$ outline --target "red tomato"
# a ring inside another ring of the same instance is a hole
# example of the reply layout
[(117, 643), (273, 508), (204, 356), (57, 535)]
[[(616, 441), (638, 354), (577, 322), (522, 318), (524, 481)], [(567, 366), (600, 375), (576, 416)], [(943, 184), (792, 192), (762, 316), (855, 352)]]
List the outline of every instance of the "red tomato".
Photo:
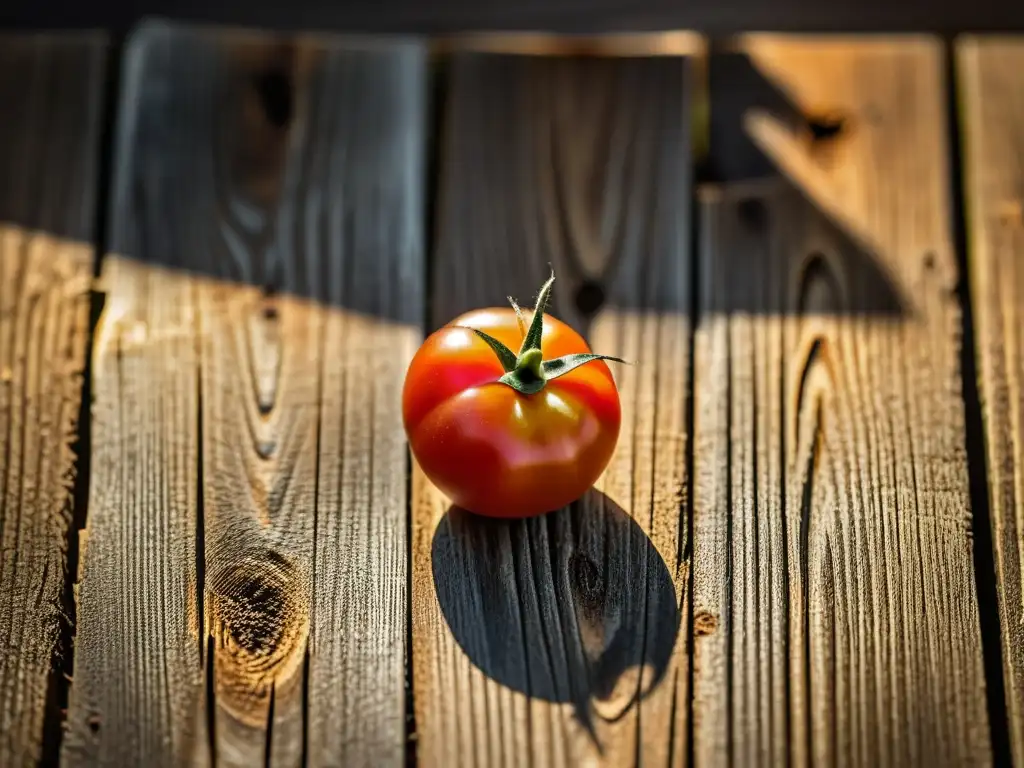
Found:
[[(611, 371), (603, 360), (592, 360), (548, 381), (535, 394), (525, 394), (498, 380), (507, 372), (490, 345), (469, 328), (480, 329), (516, 353), (525, 337), (513, 308), (490, 308), (464, 314), (428, 337), (414, 357), (407, 372), (403, 395), (403, 417), (412, 452), (425, 474), (456, 505), (476, 514), (502, 518), (527, 517), (558, 509), (578, 499), (595, 483), (611, 458), (619, 433), (621, 416), (619, 396)], [(540, 348), (544, 360), (591, 351), (581, 336), (567, 325), (545, 313)], [(533, 313), (526, 312), (525, 320), (530, 323)]]

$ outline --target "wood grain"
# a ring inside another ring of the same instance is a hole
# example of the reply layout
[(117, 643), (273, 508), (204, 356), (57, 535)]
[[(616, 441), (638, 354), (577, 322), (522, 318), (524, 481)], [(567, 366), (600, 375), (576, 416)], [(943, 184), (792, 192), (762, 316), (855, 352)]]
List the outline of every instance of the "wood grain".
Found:
[(437, 327), (468, 308), (503, 304), (510, 293), (528, 306), (553, 265), (556, 272), (553, 312), (585, 333), (595, 350), (640, 361), (636, 366), (615, 368), (623, 405), (623, 428), (617, 452), (597, 488), (572, 507), (524, 522), (485, 521), (454, 509), (418, 471), (414, 475), (413, 664), (419, 759), (423, 765), (683, 765), (686, 755), (688, 676), (686, 655), (687, 597), (686, 405), (688, 377), (689, 85), (685, 58), (569, 58), (479, 54), (455, 56), (451, 64), (440, 169), (441, 190), (430, 324)]
[[(695, 633), (694, 752), (697, 765), (986, 765), (991, 763), (972, 545), (959, 360), (960, 309), (955, 291), (957, 271), (951, 231), (941, 45), (928, 39), (823, 40), (754, 36), (742, 39), (739, 49), (771, 86), (804, 115), (834, 115), (841, 129), (817, 140), (766, 115), (748, 114), (745, 129), (786, 178), (754, 182), (734, 180), (705, 190), (701, 205), (701, 311), (695, 346), (694, 626), (707, 622), (714, 630)], [(712, 79), (712, 112), (735, 96), (727, 79)], [(879, 292), (900, 300), (897, 308), (877, 302)]]
[(959, 47), (967, 154), (965, 179), (970, 241), (970, 280), (975, 317), (975, 334), (987, 453), (987, 463), (1005, 673), (1005, 692), (1011, 747), (1016, 763), (1024, 763), (1024, 547), (1024, 311), (1024, 142), (1020, 139), (1024, 126), (1024, 41), (996, 38), (965, 39)]
[(76, 434), (89, 321), (89, 292), (94, 259), (93, 230), (105, 40), (100, 34), (64, 37), (0, 36), (0, 185), (0, 648), (0, 765), (33, 765), (43, 756), (43, 729), (48, 685), (60, 632), (75, 461), (72, 447)]
[(103, 262), (107, 299), (97, 343), (93, 500), (81, 596), (81, 620), (67, 755), (73, 762), (250, 765), (388, 765), (405, 759), (406, 479), (397, 384), (419, 336), (422, 300), (423, 55), (416, 44), (354, 47), (150, 25), (134, 35), (127, 57), (114, 205), (113, 254)]

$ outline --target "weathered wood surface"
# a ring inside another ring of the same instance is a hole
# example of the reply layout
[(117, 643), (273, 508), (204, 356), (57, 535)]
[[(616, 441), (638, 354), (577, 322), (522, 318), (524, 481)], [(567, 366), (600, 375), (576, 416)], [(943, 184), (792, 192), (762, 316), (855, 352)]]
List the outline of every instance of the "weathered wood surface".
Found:
[(68, 764), (399, 765), (405, 756), (405, 694), (407, 475), (398, 383), (419, 336), (423, 297), (422, 214), (424, 60), (416, 44), (357, 49), (308, 41), (184, 31), (157, 24), (135, 32), (126, 55), (113, 194), (110, 251), (103, 263), (104, 308), (96, 338), (92, 445), (93, 479), (79, 598), (79, 626), (65, 757)]
[(574, 506), (524, 522), (486, 521), (453, 509), (419, 472), (413, 476), (413, 656), (419, 761), (424, 765), (682, 765), (686, 758), (688, 675), (686, 646), (687, 600), (686, 410), (689, 337), (689, 229), (688, 68), (684, 58), (535, 58), (530, 56), (463, 54), (451, 61), (439, 172), (440, 199), (430, 322), (436, 328), (468, 308), (504, 303), (509, 293), (528, 306), (552, 265), (557, 274), (552, 312), (582, 330), (595, 349), (639, 361), (638, 366), (614, 368), (623, 403), (623, 427), (617, 453), (595, 490)]
[(1024, 561), (1024, 40), (979, 38), (962, 41), (959, 50), (966, 152), (965, 195), (968, 206), (970, 279), (975, 315), (975, 335), (987, 452), (987, 463), (1005, 672), (1005, 693), (1011, 745), (1015, 762), (1024, 765)]
[[(796, 131), (780, 118), (748, 112), (745, 129), (788, 180), (727, 181), (702, 195), (699, 318), (695, 344), (694, 567), (695, 658), (694, 747), (697, 765), (983, 765), (991, 763), (978, 609), (975, 590), (959, 358), (960, 312), (953, 244), (941, 44), (926, 39), (822, 40), (751, 36), (737, 49), (762, 79), (767, 103), (784, 96), (794, 113), (819, 116), (839, 131)], [(758, 90), (716, 75), (712, 59), (712, 114), (758, 107)], [(711, 154), (737, 150), (725, 126), (711, 136)]]
[[(52, 664), (61, 665), (56, 655), (62, 621), (68, 529), (72, 520), (73, 450), (79, 412), (89, 320), (89, 292), (95, 255), (92, 243), (96, 199), (100, 93), (106, 41), (99, 35), (76, 35), (69, 38), (0, 36), (0, 237), (0, 650), (0, 765), (31, 765), (44, 754), (44, 718)], [(50, 700), (51, 716), (56, 717), (57, 700)]]

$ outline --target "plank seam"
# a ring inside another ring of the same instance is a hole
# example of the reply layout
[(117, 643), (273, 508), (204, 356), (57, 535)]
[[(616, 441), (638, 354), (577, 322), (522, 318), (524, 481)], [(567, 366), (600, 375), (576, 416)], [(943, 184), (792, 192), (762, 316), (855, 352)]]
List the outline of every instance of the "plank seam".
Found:
[(91, 414), (93, 354), (96, 330), (103, 308), (104, 294), (95, 286), (109, 242), (108, 221), (121, 73), (120, 63), (124, 40), (122, 35), (109, 38), (99, 64), (101, 83), (97, 90), (100, 123), (97, 143), (93, 148), (96, 165), (96, 197), (93, 204), (93, 284), (89, 290), (89, 321), (85, 342), (80, 399), (75, 438), (70, 447), (74, 460), (74, 480), (71, 493), (71, 520), (66, 532), (65, 551), (64, 588), (61, 595), (61, 618), (58, 638), (54, 646), (47, 686), (47, 702), (43, 721), (41, 765), (58, 765), (63, 741), (64, 725), (74, 673), (74, 655), (77, 630), (77, 606), (75, 592), (80, 566), (81, 548), (80, 533), (87, 528), (91, 470)]
[[(696, 189), (710, 174), (709, 154), (701, 149), (708, 147), (710, 120), (710, 98), (709, 63), (706, 52), (690, 55), (687, 70), (690, 99), (689, 108), (691, 112), (689, 145), (691, 169), (690, 204), (690, 252), (689, 317), (690, 327), (688, 337), (686, 401), (684, 407), (686, 438), (685, 452), (686, 474), (686, 498), (681, 509), (686, 515), (686, 540), (679, 543), (676, 568), (677, 573), (683, 562), (687, 562), (686, 587), (687, 612), (685, 629), (688, 665), (687, 671), (687, 714), (684, 765), (690, 768), (695, 765), (694, 735), (695, 693), (694, 582), (693, 552), (694, 530), (694, 491), (696, 401), (695, 392), (695, 368), (696, 334), (700, 313), (701, 245), (704, 221)], [(698, 127), (692, 115), (699, 100), (706, 115)]]
[(965, 439), (971, 509), (975, 587), (977, 593), (989, 730), (994, 765), (1012, 766), (1003, 670), (1001, 618), (999, 612), (989, 499), (986, 436), (979, 392), (973, 309), (969, 272), (965, 178), (963, 170), (965, 132), (959, 115), (962, 90), (957, 64), (954, 39), (946, 36), (943, 49), (946, 90), (946, 109), (952, 206), (951, 215), (958, 274), (956, 291), (961, 308), (961, 331), (960, 360), (964, 407)]
[[(423, 253), (423, 281), (424, 291), (421, 321), (421, 332), (424, 337), (431, 332), (432, 302), (436, 262), (438, 216), (440, 211), (440, 170), (443, 159), (444, 120), (448, 83), (450, 72), (446, 59), (428, 59), (425, 88), (429, 96), (426, 106), (425, 167), (425, 199), (422, 207), (424, 244)], [(413, 463), (411, 453), (406, 450), (406, 596), (408, 608), (406, 612), (405, 759), (406, 768), (415, 768), (419, 763), (415, 695), (413, 612), (413, 561), (415, 544)]]

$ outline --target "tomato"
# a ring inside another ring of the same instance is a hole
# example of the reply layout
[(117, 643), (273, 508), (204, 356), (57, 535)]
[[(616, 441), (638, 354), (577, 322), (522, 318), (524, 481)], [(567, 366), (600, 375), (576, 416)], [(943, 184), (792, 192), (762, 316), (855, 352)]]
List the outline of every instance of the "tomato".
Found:
[[(462, 315), (428, 337), (416, 353), (407, 371), (403, 392), (403, 418), (412, 453), (428, 478), (456, 505), (476, 514), (502, 518), (527, 517), (564, 507), (582, 496), (597, 480), (612, 457), (620, 429), (621, 411), (617, 388), (605, 356), (594, 355), (582, 337), (570, 327), (545, 312), (521, 313), (518, 307), (481, 309)], [(551, 279), (538, 299), (538, 311), (545, 307)], [(532, 333), (533, 343), (523, 341)], [(503, 347), (504, 358), (495, 347)]]

